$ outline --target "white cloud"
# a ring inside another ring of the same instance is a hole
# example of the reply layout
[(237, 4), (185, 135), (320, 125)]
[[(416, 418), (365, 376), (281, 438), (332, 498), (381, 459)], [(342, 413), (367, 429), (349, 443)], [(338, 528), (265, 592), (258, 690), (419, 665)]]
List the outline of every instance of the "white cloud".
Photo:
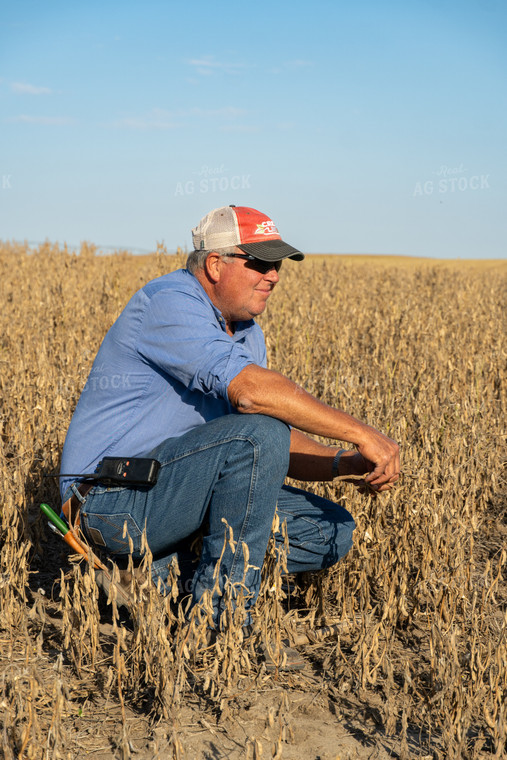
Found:
[(229, 74), (236, 74), (249, 66), (243, 63), (228, 63), (215, 60), (214, 56), (205, 56), (200, 58), (187, 60), (186, 63), (194, 68), (197, 73), (204, 76), (209, 76), (219, 71)]
[(220, 127), (220, 131), (234, 133), (251, 133), (260, 132), (260, 127), (253, 125), (246, 125), (238, 124), (232, 125), (225, 125)]
[(154, 129), (159, 130), (173, 129), (182, 126), (175, 122), (159, 118), (149, 117), (144, 118), (132, 117), (127, 117), (113, 122), (113, 126), (122, 128), (142, 130)]
[(314, 63), (311, 61), (300, 59), (296, 59), (294, 60), (288, 61), (284, 63), (285, 68), (294, 69), (306, 68), (314, 66)]
[(247, 115), (247, 110), (231, 106), (225, 106), (217, 109), (203, 109), (196, 107), (189, 109), (179, 109), (172, 111), (160, 108), (155, 108), (147, 114), (141, 116), (125, 117), (113, 122), (111, 126), (122, 128), (144, 130), (156, 130), (173, 129), (185, 126), (189, 126), (192, 121), (205, 119), (209, 122), (218, 122), (231, 121)]
[(65, 125), (70, 125), (76, 123), (74, 119), (66, 117), (50, 117), (40, 116), (20, 115), (4, 120), (13, 123), (22, 123), (46, 125), (58, 125), (56, 126)]
[(120, 119), (113, 122), (112, 126), (117, 127), (130, 129), (145, 130), (153, 129), (158, 130), (164, 130), (177, 128), (182, 125), (175, 119), (175, 114), (165, 109), (158, 108), (154, 108), (147, 114), (140, 116), (128, 116)]
[(197, 107), (190, 110), (189, 115), (201, 118), (236, 118), (248, 114), (246, 109), (239, 108), (232, 106), (226, 106), (218, 109), (201, 109)]
[(52, 90), (47, 87), (41, 87), (32, 85), (27, 83), (17, 82), (12, 82), (11, 85), (11, 89), (14, 93), (18, 94), (41, 95), (48, 95), (52, 94)]
[(269, 69), (269, 73), (277, 75), (286, 72), (293, 71), (297, 71), (306, 68), (310, 68), (315, 65), (313, 61), (311, 61), (300, 59), (293, 59), (295, 60), (286, 61), (279, 64), (279, 65)]

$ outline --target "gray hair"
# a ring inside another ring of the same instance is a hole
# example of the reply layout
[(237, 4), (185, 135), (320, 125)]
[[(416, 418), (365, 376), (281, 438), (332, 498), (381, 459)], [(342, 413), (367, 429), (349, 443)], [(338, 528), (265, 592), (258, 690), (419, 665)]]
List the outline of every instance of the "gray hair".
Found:
[(231, 254), (236, 253), (237, 249), (236, 246), (230, 246), (228, 247), (216, 248), (211, 250), (205, 249), (192, 251), (187, 258), (186, 267), (193, 275), (199, 270), (204, 269), (205, 263), (208, 256), (211, 252), (215, 252), (224, 258)]

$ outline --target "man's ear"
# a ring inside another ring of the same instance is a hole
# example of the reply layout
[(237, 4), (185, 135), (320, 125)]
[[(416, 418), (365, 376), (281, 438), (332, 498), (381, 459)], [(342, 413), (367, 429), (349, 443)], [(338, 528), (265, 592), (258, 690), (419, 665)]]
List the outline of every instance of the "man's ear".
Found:
[(205, 271), (207, 276), (211, 281), (215, 283), (220, 280), (221, 263), (221, 256), (216, 252), (211, 252), (208, 256), (205, 263)]

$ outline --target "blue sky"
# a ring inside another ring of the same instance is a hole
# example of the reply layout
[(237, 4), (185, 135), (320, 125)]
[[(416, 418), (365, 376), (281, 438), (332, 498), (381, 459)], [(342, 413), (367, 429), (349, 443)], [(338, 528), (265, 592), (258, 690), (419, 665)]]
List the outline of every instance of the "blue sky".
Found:
[(0, 239), (81, 243), (151, 250), (163, 240), (169, 250), (191, 245), (191, 228), (212, 208), (230, 204), (253, 206), (272, 216), (285, 240), (307, 252), (396, 254), (448, 258), (505, 258), (507, 203), (506, 3), (501, 0), (398, 0), (343, 2), (201, 2), (63, 2), (19, 0), (2, 7), (0, 35)]

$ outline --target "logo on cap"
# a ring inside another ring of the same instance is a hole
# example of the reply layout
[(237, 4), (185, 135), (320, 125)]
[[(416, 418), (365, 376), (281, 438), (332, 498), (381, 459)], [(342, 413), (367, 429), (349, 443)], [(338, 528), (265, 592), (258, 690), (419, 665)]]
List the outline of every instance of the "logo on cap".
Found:
[(254, 234), (257, 235), (266, 235), (279, 234), (277, 229), (273, 221), (268, 219), (260, 224), (257, 224), (257, 228)]

